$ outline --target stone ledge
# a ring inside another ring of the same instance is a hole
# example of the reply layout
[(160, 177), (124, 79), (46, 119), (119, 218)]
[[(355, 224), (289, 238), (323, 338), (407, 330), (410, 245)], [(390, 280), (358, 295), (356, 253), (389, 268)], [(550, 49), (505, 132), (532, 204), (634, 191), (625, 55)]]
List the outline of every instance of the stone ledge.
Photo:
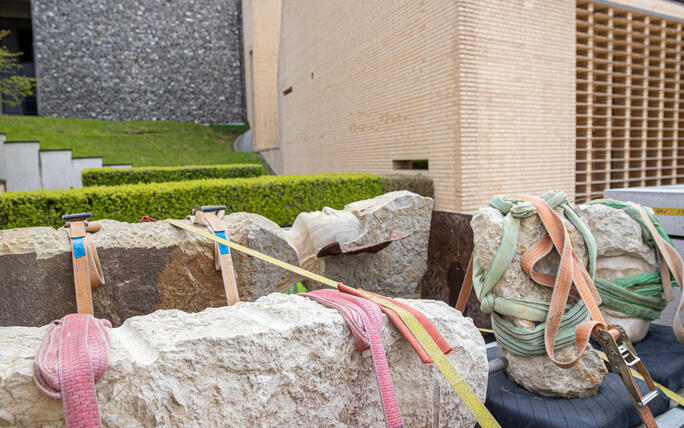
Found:
[[(357, 351), (350, 331), (338, 313), (304, 297), (274, 293), (251, 303), (242, 302), (230, 307), (212, 308), (193, 314), (167, 310), (129, 319), (120, 327), (111, 330), (112, 343), (109, 369), (97, 386), (101, 418), (106, 426), (383, 426), (383, 416), (370, 351)], [(436, 368), (422, 364), (413, 350), (384, 316), (382, 337), (405, 426), (470, 426), (474, 425), (474, 419)], [(61, 404), (42, 395), (32, 381), (33, 357), (47, 331), (46, 327), (0, 327), (0, 424), (23, 427), (64, 426)], [(402, 300), (427, 315), (454, 348), (448, 357), (482, 401), (485, 397), (488, 369), (484, 341), (470, 320), (444, 303), (435, 301)]]

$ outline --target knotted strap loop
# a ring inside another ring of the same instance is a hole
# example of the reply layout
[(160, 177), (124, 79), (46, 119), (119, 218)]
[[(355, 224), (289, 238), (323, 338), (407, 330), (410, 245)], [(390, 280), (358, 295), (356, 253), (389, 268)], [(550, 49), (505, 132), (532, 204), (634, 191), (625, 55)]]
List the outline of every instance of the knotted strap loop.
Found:
[[(592, 279), (575, 253), (567, 230), (558, 214), (541, 198), (525, 195), (518, 198), (529, 202), (535, 207), (545, 229), (547, 233), (541, 241), (550, 241), (560, 255), (560, 261), (557, 274), (554, 279), (553, 291), (547, 316), (545, 332), (545, 346), (548, 357), (559, 367), (568, 368), (575, 365), (585, 350), (592, 332), (596, 328), (607, 328), (606, 324), (598, 307), (601, 301)], [(589, 312), (591, 319), (578, 325), (575, 334), (578, 351), (576, 358), (563, 362), (556, 360), (554, 354), (554, 344), (573, 283)], [(523, 257), (531, 261), (532, 265), (545, 256), (551, 249), (547, 243), (541, 245), (537, 244), (530, 248)]]
[[(464, 310), (470, 290), (475, 289), (483, 308), (492, 312), (492, 326), (497, 339), (507, 350), (520, 355), (546, 354), (558, 367), (567, 368), (575, 365), (586, 349), (592, 333), (599, 333), (607, 342), (620, 340), (620, 346), (632, 346), (627, 339), (621, 341), (621, 330), (615, 326), (607, 326), (598, 307), (602, 302), (593, 281), (596, 256), (596, 244), (591, 233), (561, 192), (553, 191), (540, 197), (524, 196), (513, 198), (496, 197), (489, 205), (505, 214), (501, 242), (488, 273), (481, 267), (474, 251), (457, 303), (457, 309)], [(519, 219), (528, 217), (534, 214), (538, 215), (546, 232), (542, 239), (524, 252), (521, 259), (521, 268), (536, 283), (553, 289), (549, 305), (540, 302), (490, 297), (491, 288), (497, 283), (506, 271), (515, 251), (519, 229)], [(575, 253), (567, 230), (560, 215), (554, 210), (554, 206), (562, 208), (566, 216), (582, 235), (586, 244), (589, 261), (589, 272)], [(534, 266), (554, 249), (560, 254), (560, 261), (556, 275), (540, 273), (534, 270)], [(575, 334), (574, 341), (577, 345), (577, 356), (570, 361), (557, 361), (553, 351), (561, 345), (571, 344), (573, 329)], [(655, 426), (654, 418), (642, 401), (650, 399), (635, 392), (636, 396), (629, 394), (645, 424), (650, 428)], [(530, 330), (517, 327), (501, 315), (506, 315), (535, 321), (546, 310), (545, 322)], [(621, 379), (630, 392), (636, 387), (628, 370), (626, 375), (621, 374)], [(572, 292), (580, 298), (575, 306), (568, 306), (568, 298)], [(638, 359), (632, 361), (648, 378), (648, 373)], [(616, 363), (621, 369), (627, 364), (624, 355)], [(541, 352), (537, 345), (542, 333), (544, 346)], [(649, 388), (654, 389), (651, 381)], [(652, 234), (657, 235), (654, 228)]]
[(88, 314), (71, 314), (52, 323), (34, 361), (34, 380), (38, 388), (50, 398), (62, 401), (67, 428), (101, 427), (95, 387), (95, 383), (101, 379), (108, 365), (110, 338), (108, 330), (111, 326), (110, 321), (96, 319)]
[[(511, 352), (520, 355), (531, 355), (544, 354), (548, 346), (559, 348), (571, 344), (573, 335), (578, 326), (589, 319), (589, 313), (581, 300), (575, 305), (563, 305), (565, 312), (558, 320), (561, 331), (558, 339), (550, 342), (543, 337), (547, 327), (546, 322), (538, 325), (531, 331), (516, 326), (504, 316), (509, 316), (539, 322), (547, 320), (550, 302), (540, 302), (524, 299), (516, 299), (500, 297), (491, 292), (493, 288), (507, 271), (516, 251), (521, 219), (538, 214), (539, 207), (525, 197), (508, 198), (497, 195), (488, 206), (499, 210), (504, 216), (500, 245), (487, 272), (480, 264), (477, 255), (473, 253), (459, 296), (456, 307), (460, 311), (464, 311), (469, 293), (474, 289), (484, 313), (491, 313), (493, 329), (497, 340)], [(552, 207), (561, 208), (569, 220), (581, 234), (585, 242), (589, 256), (589, 269), (593, 273), (596, 250), (595, 241), (591, 233), (568, 202), (565, 193), (555, 189), (535, 199), (555, 214)], [(555, 283), (555, 276), (533, 271), (534, 264), (553, 249), (553, 241), (546, 235), (542, 240), (534, 245), (523, 256), (521, 262), (523, 270), (536, 282), (552, 288)], [(570, 290), (573, 296), (579, 298), (579, 293), (575, 290)], [(565, 229), (561, 219), (560, 226)]]
[(343, 317), (351, 330), (358, 350), (365, 350), (370, 348), (375, 368), (377, 381), (387, 428), (398, 428), (403, 426), (391, 376), (381, 338), (382, 324), (382, 312), (377, 305), (365, 299), (331, 289), (322, 289), (301, 294), (329, 307), (336, 309)]

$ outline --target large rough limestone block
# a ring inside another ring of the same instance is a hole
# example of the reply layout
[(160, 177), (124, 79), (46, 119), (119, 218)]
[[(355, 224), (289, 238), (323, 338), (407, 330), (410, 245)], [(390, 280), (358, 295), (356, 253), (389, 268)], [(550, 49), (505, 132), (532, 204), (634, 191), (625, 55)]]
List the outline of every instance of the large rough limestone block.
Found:
[[(579, 213), (590, 228), (597, 244), (597, 261), (596, 276), (608, 280), (640, 273), (659, 271), (655, 249), (649, 246), (643, 241), (641, 228), (639, 223), (622, 210), (599, 204), (595, 205), (580, 205)], [(633, 343), (641, 341), (647, 334), (650, 322), (628, 316), (620, 312), (601, 307), (601, 311), (608, 323), (621, 325), (624, 329)]]
[[(339, 313), (306, 298), (275, 293), (252, 302), (241, 302), (232, 307), (212, 308), (193, 315), (171, 310), (129, 319), (121, 327), (112, 329), (110, 366), (97, 386), (99, 408), (104, 425), (112, 427), (187, 426), (335, 426), (385, 426), (370, 351), (357, 351), (350, 331)], [(384, 317), (382, 336), (405, 427), (473, 427), (474, 419), (436, 368), (422, 363), (412, 349)], [(46, 327), (0, 327), (0, 426), (36, 427), (41, 426), (64, 426), (61, 404), (42, 395), (33, 383), (32, 374), (33, 358), (46, 332)], [(487, 365), (484, 343), (471, 321), (444, 303), (432, 301), (404, 301), (426, 314), (454, 348), (448, 357), (482, 401), (486, 397)]]
[(361, 235), (345, 246), (352, 247), (387, 240), (392, 230), (396, 229), (409, 234), (407, 238), (393, 242), (386, 248), (377, 253), (364, 253), (356, 255), (343, 255), (324, 258), (326, 276), (348, 284), (370, 290), (384, 295), (402, 297), (419, 297), (419, 284), (427, 269), (427, 253), (433, 200), (407, 191), (389, 192), (375, 198), (352, 203), (345, 206), (344, 210), (352, 213), (359, 219), (362, 229)]
[[(331, 222), (316, 222), (311, 230), (304, 228), (304, 233), (283, 230), (275, 223), (258, 214), (234, 213), (223, 217), (231, 240), (293, 265), (297, 265), (345, 283), (395, 297), (418, 297), (418, 284), (426, 270), (428, 238), (433, 200), (403, 190), (349, 205), (342, 211), (323, 209), (322, 218)], [(214, 267), (214, 242), (162, 222), (133, 224), (102, 220), (102, 230), (91, 235), (102, 264), (106, 284), (93, 292), (96, 316), (108, 318), (116, 327), (131, 316), (146, 314), (158, 309), (179, 309), (191, 312), (225, 305), (225, 291), (220, 274)], [(42, 325), (75, 311), (71, 251), (66, 232), (48, 228), (0, 229), (0, 310), (0, 325)], [(231, 251), (241, 300), (251, 301), (274, 291), (284, 291), (301, 279), (285, 270), (236, 251)], [(378, 253), (315, 258), (315, 247), (333, 235), (353, 246), (384, 241), (393, 229), (404, 230), (410, 237), (393, 243)], [(307, 283), (312, 289), (318, 285)]]
[[(546, 355), (524, 356), (516, 356), (500, 347), (499, 354), (508, 358), (507, 374), (517, 383), (529, 390), (548, 396), (569, 397), (583, 397), (595, 395), (608, 371), (594, 350), (587, 350), (583, 356), (575, 366), (569, 369), (562, 369), (553, 364)], [(521, 268), (520, 261), (524, 252), (543, 237), (545, 232), (537, 215), (522, 220), (515, 254), (506, 272), (493, 288), (492, 292), (501, 297), (533, 300), (543, 302), (549, 302), (552, 290), (534, 283)], [(489, 270), (500, 243), (504, 217), (497, 209), (486, 207), (480, 209), (471, 222), (474, 235), (474, 247), (481, 265), (485, 270)], [(569, 232), (573, 247), (580, 260), (586, 265), (587, 261), (586, 249), (581, 235), (569, 221), (561, 214)], [(537, 270), (545, 273), (556, 274), (560, 256), (554, 250), (536, 265)], [(562, 361), (570, 360), (576, 353), (574, 346), (567, 346), (556, 351), (556, 358)], [(532, 329), (536, 323), (524, 320), (512, 318), (517, 326)]]
[[(166, 223), (125, 223), (102, 219), (102, 230), (90, 235), (100, 258), (106, 283), (92, 292), (97, 317), (107, 318), (116, 326), (131, 316), (149, 313), (155, 310), (173, 308), (193, 312), (226, 304), (224, 288), (220, 274), (214, 267), (213, 243), (205, 238), (176, 228)], [(70, 245), (65, 231), (43, 227), (0, 230), (0, 287), (3, 297), (0, 301), (0, 325), (42, 325), (76, 310)], [(245, 245), (289, 263), (297, 264), (297, 252), (287, 241), (278, 225), (256, 214), (236, 213), (225, 218), (231, 239), (240, 244)], [(293, 278), (284, 271), (247, 256), (232, 252), (241, 300), (252, 300), (269, 293), (287, 288), (293, 283)]]
[[(228, 215), (223, 219), (228, 227), (228, 235), (230, 240), (255, 250), (275, 257), (290, 264), (298, 265), (296, 249), (287, 241), (285, 233), (276, 223), (262, 216), (255, 214), (241, 212)], [(275, 291), (284, 291), (301, 278), (286, 270), (237, 251), (231, 251), (233, 261), (238, 277), (238, 284), (241, 299), (251, 301)]]

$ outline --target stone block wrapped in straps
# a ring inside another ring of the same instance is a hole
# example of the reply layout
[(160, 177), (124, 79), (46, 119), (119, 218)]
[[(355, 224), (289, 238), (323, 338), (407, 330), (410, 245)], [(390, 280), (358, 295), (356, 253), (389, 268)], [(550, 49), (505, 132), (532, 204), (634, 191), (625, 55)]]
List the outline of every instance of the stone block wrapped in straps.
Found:
[[(101, 261), (106, 284), (92, 291), (96, 317), (109, 319), (115, 327), (131, 316), (146, 314), (158, 309), (178, 309), (193, 312), (226, 304), (226, 298), (221, 273), (215, 269), (214, 243), (194, 234), (179, 230), (163, 222), (132, 224), (102, 219), (102, 230), (90, 236)], [(355, 245), (373, 244), (388, 237), (393, 229), (401, 230), (409, 236), (376, 253), (330, 256), (323, 259), (330, 272), (325, 272), (322, 262), (316, 272), (328, 274), (343, 282), (392, 296), (417, 297), (416, 288), (425, 271), (432, 200), (403, 190), (352, 204), (343, 212), (353, 217), (358, 225)], [(0, 230), (0, 289), (4, 297), (0, 301), (0, 325), (44, 325), (75, 310), (71, 253), (67, 233), (44, 227)], [(297, 266), (306, 261), (306, 246), (273, 222), (259, 215), (247, 213), (233, 213), (224, 217), (228, 239)], [(301, 278), (282, 269), (238, 252), (231, 252), (240, 300), (250, 301), (275, 291), (286, 291)], [(359, 203), (364, 209), (356, 209)]]
[[(633, 343), (641, 341), (648, 332), (650, 322), (658, 318), (672, 296), (672, 287), (678, 286), (677, 280), (682, 278), (682, 262), (678, 254), (672, 248), (671, 240), (654, 215), (651, 209), (634, 204), (608, 200), (592, 202), (579, 207), (579, 213), (590, 228), (596, 241), (597, 247), (596, 276), (595, 283), (602, 299), (602, 311), (607, 321), (620, 325), (625, 329)], [(679, 319), (678, 311), (674, 324), (676, 329)], [(662, 277), (663, 273), (669, 278), (664, 283)], [(656, 230), (657, 240), (653, 237), (652, 230)], [(668, 256), (664, 256), (662, 252), (669, 252)]]
[[(607, 372), (604, 364), (594, 350), (587, 349), (571, 369), (558, 368), (545, 353), (545, 329), (553, 288), (547, 287), (530, 277), (523, 267), (525, 253), (548, 235), (533, 205), (520, 199), (497, 197), (473, 217), (471, 224), (474, 234), (473, 285), (484, 312), (491, 313), (492, 324), (500, 347), (500, 354), (508, 359), (507, 372), (510, 378), (528, 390), (549, 396), (568, 397), (583, 397), (595, 395)], [(569, 235), (571, 247), (580, 263), (592, 272), (594, 267), (590, 264), (593, 241), (590, 233), (569, 204), (563, 192), (555, 191), (541, 196), (560, 217)], [(570, 360), (576, 355), (575, 328), (590, 318), (584, 303), (571, 298), (568, 302), (555, 343), (555, 358), (564, 361)], [(556, 251), (552, 250), (532, 266), (536, 279), (541, 275), (555, 275), (559, 269), (560, 257)], [(585, 237), (589, 242), (585, 246)]]
[[(358, 351), (351, 332), (338, 312), (306, 298), (275, 293), (252, 302), (241, 302), (229, 307), (215, 308), (192, 314), (169, 310), (127, 320), (122, 327), (112, 329), (109, 367), (96, 387), (103, 426), (383, 426), (383, 413), (370, 352)], [(405, 426), (474, 426), (474, 419), (434, 365), (423, 364), (411, 347), (383, 315), (382, 338)], [(62, 425), (62, 405), (43, 396), (33, 382), (33, 359), (46, 333), (46, 327), (0, 327), (0, 425), (25, 427)], [(408, 304), (424, 313), (454, 348), (447, 357), (483, 401), (487, 382), (487, 364), (484, 342), (472, 322), (442, 302), (404, 300)]]

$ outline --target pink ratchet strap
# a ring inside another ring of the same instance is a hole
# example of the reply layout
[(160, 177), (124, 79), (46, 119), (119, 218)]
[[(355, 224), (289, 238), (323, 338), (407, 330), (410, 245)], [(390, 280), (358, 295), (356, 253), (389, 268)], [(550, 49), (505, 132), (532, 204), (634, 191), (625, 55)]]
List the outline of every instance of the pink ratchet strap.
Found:
[(110, 338), (108, 330), (111, 326), (110, 321), (96, 319), (88, 314), (71, 314), (50, 324), (48, 333), (37, 354), (34, 364), (34, 380), (39, 389), (49, 397), (56, 400), (61, 399), (67, 428), (91, 428), (101, 427), (95, 384), (103, 375), (108, 365)]
[(357, 348), (361, 350), (371, 349), (372, 356), (386, 424), (387, 428), (399, 428), (403, 426), (393, 385), (381, 338), (382, 322), (382, 312), (376, 304), (368, 300), (331, 289), (323, 289), (300, 294), (316, 301), (326, 306), (336, 309), (344, 318), (352, 332)]

